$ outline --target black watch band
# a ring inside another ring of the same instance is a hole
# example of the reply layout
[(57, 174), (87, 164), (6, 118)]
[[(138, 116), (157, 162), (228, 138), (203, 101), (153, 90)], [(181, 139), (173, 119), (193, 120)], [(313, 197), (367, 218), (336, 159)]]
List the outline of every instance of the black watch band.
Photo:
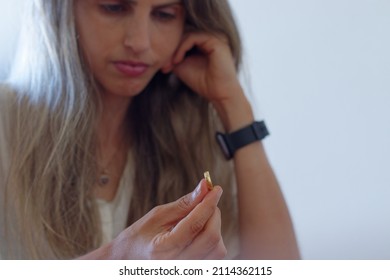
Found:
[(224, 134), (217, 131), (216, 137), (219, 144), (224, 154), (227, 159), (231, 159), (236, 151), (241, 148), (251, 143), (256, 141), (260, 141), (270, 134), (269, 133), (264, 121), (257, 121), (245, 127), (231, 133)]

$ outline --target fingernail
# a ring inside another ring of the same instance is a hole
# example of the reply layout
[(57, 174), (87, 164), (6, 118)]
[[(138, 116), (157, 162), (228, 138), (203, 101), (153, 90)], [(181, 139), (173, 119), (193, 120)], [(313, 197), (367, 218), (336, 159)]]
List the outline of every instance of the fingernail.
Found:
[(195, 189), (192, 194), (192, 199), (194, 199), (200, 194), (201, 190), (201, 183), (199, 183)]
[(221, 187), (219, 190), (218, 197), (218, 199), (219, 201), (223, 193), (223, 191)]

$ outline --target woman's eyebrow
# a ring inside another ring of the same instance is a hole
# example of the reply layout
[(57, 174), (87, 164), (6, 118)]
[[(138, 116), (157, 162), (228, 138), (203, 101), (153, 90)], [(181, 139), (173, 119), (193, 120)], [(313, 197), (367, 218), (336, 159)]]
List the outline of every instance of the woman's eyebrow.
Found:
[(165, 3), (163, 3), (155, 5), (156, 9), (157, 7), (160, 8), (161, 8), (174, 5), (182, 5), (182, 1), (180, 0), (174, 0), (176, 1), (172, 1)]
[[(173, 0), (168, 2), (155, 5), (153, 6), (156, 8), (162, 8), (168, 6), (179, 4), (182, 4), (182, 1), (180, 0)], [(137, 5), (139, 1), (140, 0), (124, 0), (122, 1), (126, 3), (126, 4)]]

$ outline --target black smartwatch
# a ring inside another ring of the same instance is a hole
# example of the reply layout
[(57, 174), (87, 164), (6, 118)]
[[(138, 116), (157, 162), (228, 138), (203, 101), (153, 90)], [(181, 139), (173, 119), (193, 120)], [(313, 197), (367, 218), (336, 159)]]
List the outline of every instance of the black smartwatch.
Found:
[(231, 133), (226, 133), (226, 134), (218, 132), (216, 133), (216, 137), (217, 141), (221, 148), (225, 156), (228, 160), (232, 158), (237, 150), (251, 143), (256, 141), (260, 141), (270, 134), (269, 133), (264, 121), (257, 121), (245, 127)]

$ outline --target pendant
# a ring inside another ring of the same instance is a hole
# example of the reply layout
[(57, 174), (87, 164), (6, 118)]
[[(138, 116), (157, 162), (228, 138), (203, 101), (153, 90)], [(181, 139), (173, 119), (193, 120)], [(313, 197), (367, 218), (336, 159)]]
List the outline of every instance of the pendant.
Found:
[(105, 174), (102, 174), (99, 178), (99, 184), (100, 186), (104, 186), (108, 184), (110, 180), (109, 176)]

